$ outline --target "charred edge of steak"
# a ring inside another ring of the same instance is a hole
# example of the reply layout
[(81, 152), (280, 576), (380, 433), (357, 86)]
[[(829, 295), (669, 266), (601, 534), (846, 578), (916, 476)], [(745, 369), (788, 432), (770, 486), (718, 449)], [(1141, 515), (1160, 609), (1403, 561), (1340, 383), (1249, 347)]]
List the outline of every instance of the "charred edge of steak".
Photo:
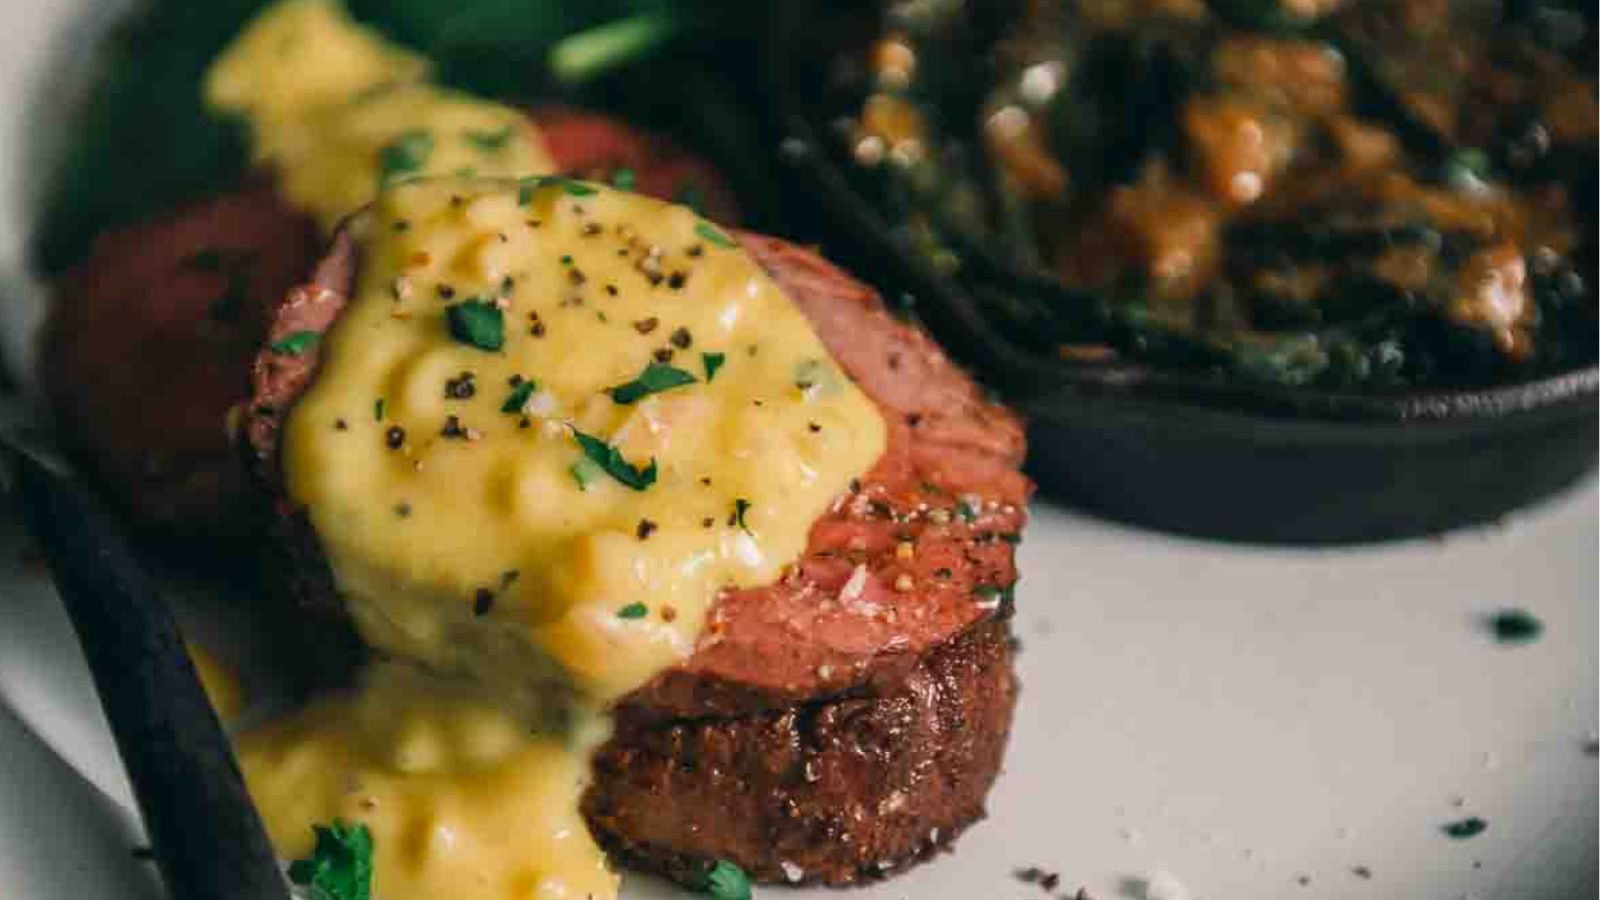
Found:
[(1017, 694), (1008, 621), (992, 618), (924, 656), (897, 688), (879, 696), (823, 701), (741, 718), (680, 721), (664, 725), (619, 718), (616, 735), (594, 755), (594, 782), (583, 798), (583, 812), (602, 844), (620, 858), (690, 883), (718, 858), (733, 861), (757, 880), (782, 883), (815, 882), (840, 885), (892, 874), (938, 851), (984, 814), (984, 799), (999, 771)]

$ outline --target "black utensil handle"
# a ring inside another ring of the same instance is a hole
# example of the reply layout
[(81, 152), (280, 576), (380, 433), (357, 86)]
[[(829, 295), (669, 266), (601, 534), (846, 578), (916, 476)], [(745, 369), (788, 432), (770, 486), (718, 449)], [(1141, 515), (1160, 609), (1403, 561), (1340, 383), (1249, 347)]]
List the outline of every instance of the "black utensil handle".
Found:
[(173, 900), (287, 900), (288, 889), (220, 724), (202, 688), (169, 609), (105, 513), (82, 487), (48, 472), (24, 454), (16, 454), (15, 484), (22, 514), (40, 544), (86, 656), (104, 710), (137, 799), (157, 863)]

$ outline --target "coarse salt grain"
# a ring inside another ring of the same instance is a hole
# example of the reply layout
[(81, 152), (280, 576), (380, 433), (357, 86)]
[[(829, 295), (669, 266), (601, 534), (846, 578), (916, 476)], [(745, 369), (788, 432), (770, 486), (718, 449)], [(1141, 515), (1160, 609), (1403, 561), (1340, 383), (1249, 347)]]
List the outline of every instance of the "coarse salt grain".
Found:
[(857, 564), (850, 577), (841, 589), (839, 596), (842, 601), (851, 601), (859, 599), (867, 583), (869, 572), (864, 564)]
[(1171, 873), (1166, 871), (1159, 871), (1151, 875), (1145, 886), (1145, 900), (1191, 900), (1191, 895), (1187, 888)]

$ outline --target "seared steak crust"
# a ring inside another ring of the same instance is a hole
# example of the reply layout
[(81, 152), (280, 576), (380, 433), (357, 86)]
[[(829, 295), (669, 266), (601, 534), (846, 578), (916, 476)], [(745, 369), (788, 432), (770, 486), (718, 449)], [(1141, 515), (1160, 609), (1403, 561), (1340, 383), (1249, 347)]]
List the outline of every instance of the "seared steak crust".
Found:
[(606, 847), (624, 860), (691, 882), (709, 860), (730, 859), (761, 881), (845, 883), (891, 874), (941, 848), (983, 814), (983, 801), (1000, 767), (1016, 694), (1007, 621), (996, 617), (925, 654), (898, 683), (869, 694), (811, 702), (735, 718), (658, 721), (620, 714), (615, 735), (595, 756), (594, 782), (583, 800), (584, 813)]

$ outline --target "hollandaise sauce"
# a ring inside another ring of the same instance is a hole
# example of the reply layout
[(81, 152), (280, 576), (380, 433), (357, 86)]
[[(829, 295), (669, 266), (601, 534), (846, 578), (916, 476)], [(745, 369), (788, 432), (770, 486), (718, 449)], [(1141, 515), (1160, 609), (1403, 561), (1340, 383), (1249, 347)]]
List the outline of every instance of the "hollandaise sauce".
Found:
[(353, 693), (328, 697), (239, 737), (240, 762), (281, 855), (301, 858), (311, 849), (313, 824), (364, 822), (372, 832), (378, 898), (614, 898), (618, 883), (578, 812), (591, 750), (606, 736), (609, 704), (689, 655), (721, 589), (772, 582), (803, 552), (811, 523), (882, 455), (887, 430), (875, 407), (838, 367), (802, 315), (733, 236), (686, 208), (551, 175), (536, 131), (519, 112), (429, 85), (425, 62), (355, 25), (329, 0), (290, 0), (267, 11), (216, 64), (206, 85), (213, 104), (247, 118), (260, 164), (274, 170), (289, 199), (330, 225), (348, 216), (361, 267), (347, 310), (327, 335), (297, 335), (281, 352), (318, 348), (318, 378), (287, 418), (280, 453), (287, 492), (308, 516), (357, 630), (383, 657)]
[(365, 825), (372, 835), (373, 895), (381, 900), (417, 898), (535, 898), (539, 900), (598, 900), (615, 897), (620, 881), (588, 833), (577, 804), (587, 777), (587, 752), (599, 736), (591, 725), (550, 734), (470, 683), (435, 677), (405, 664), (381, 663), (371, 667), (359, 692), (319, 699), (293, 715), (274, 720), (245, 735), (237, 754), (276, 848), (287, 859), (307, 858), (313, 851), (313, 825), (337, 821)]
[(204, 86), (206, 100), (215, 111), (241, 118), (248, 125), (253, 161), (274, 172), (282, 196), (329, 228), (371, 200), (384, 185), (404, 179), (430, 175), (518, 176), (552, 171), (552, 161), (534, 125), (521, 111), (432, 84), (429, 61), (356, 23), (335, 0), (284, 0), (267, 8), (210, 67)]

